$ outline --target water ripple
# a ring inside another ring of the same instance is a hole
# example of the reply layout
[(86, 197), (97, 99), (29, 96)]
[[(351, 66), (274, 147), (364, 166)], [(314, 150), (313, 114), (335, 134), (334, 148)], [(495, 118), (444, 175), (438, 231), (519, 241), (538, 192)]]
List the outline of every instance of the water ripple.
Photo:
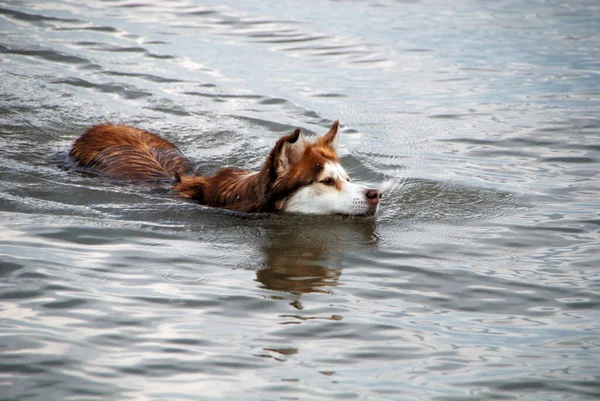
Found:
[[(2, 396), (7, 400), (94, 399), (225, 399), (525, 399), (598, 399), (599, 293), (598, 127), (598, 7), (591, 3), (515, 2), (426, 3), (385, 0), (374, 2), (321, 1), (293, 7), (284, 2), (123, 1), (6, 2), (0, 7), (2, 67), (0, 73), (0, 292)], [(203, 207), (172, 196), (168, 189), (139, 186), (75, 171), (65, 158), (72, 141), (90, 125), (107, 121), (138, 126), (166, 137), (198, 163), (199, 172), (208, 174), (225, 165), (257, 170), (278, 137), (300, 126), (308, 136), (324, 133), (336, 118), (342, 121), (338, 145), (340, 160), (354, 180), (383, 189), (380, 213), (374, 218), (235, 213)]]

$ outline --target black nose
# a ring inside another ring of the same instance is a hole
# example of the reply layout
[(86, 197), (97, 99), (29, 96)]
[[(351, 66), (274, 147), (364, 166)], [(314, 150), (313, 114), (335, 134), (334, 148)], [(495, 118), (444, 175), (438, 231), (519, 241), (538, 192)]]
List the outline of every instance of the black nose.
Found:
[(373, 189), (368, 189), (366, 192), (366, 197), (368, 202), (374, 205), (378, 204), (381, 197), (381, 193), (379, 190)]

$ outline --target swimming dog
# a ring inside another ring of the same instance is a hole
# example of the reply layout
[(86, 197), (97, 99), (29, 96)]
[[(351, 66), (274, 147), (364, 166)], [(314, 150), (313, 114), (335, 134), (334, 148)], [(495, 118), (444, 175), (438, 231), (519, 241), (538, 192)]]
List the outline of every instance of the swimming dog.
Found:
[(339, 122), (335, 121), (327, 133), (311, 142), (306, 139), (300, 129), (281, 137), (272, 148), (260, 170), (252, 172), (234, 168), (223, 168), (211, 176), (196, 175), (192, 171), (192, 162), (183, 155), (175, 145), (156, 135), (143, 130), (123, 125), (104, 124), (93, 126), (75, 141), (69, 153), (70, 160), (78, 167), (113, 178), (138, 181), (173, 180), (172, 191), (180, 196), (194, 200), (204, 205), (244, 212), (285, 212), (309, 214), (375, 215), (382, 195), (379, 190), (352, 183), (338, 160), (336, 144)]

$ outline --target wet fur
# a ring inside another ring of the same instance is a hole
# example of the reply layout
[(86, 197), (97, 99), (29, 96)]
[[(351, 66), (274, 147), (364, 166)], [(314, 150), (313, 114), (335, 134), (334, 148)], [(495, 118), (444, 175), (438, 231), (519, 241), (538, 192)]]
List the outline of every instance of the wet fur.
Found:
[(79, 167), (114, 178), (134, 180), (148, 180), (175, 179), (175, 184), (172, 190), (179, 195), (196, 201), (204, 205), (246, 212), (271, 212), (284, 210), (286, 199), (299, 188), (313, 183), (328, 161), (338, 161), (337, 154), (333, 143), (338, 130), (339, 122), (335, 121), (328, 133), (313, 143), (304, 142), (300, 129), (280, 138), (270, 152), (259, 172), (252, 172), (231, 168), (223, 168), (210, 177), (191, 174), (192, 164), (173, 144), (151, 133), (128, 126), (107, 124), (94, 126), (76, 140), (69, 154), (70, 159)]
[(104, 124), (92, 127), (75, 141), (69, 154), (70, 159), (78, 166), (115, 178), (134, 180), (150, 180), (171, 178), (178, 174), (182, 174), (191, 172), (192, 163), (171, 143), (154, 134), (128, 126)]

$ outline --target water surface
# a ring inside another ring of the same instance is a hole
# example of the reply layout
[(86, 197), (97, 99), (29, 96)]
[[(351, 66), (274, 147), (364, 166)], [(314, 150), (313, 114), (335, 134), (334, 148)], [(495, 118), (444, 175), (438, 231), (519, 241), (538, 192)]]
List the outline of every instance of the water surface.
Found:
[[(521, 400), (596, 399), (600, 397), (600, 57), (600, 7), (593, 1), (402, 2), (393, 0), (288, 2), (274, 1), (58, 1), (0, 1), (0, 398), (4, 400), (93, 399), (180, 400), (350, 400)], [(233, 214), (192, 204), (159, 190), (73, 172), (64, 159), (70, 145), (88, 126), (107, 121), (130, 124), (159, 134), (176, 144), (208, 174), (223, 164), (256, 170), (275, 140), (299, 126), (309, 135), (323, 134), (336, 118), (342, 123), (339, 145), (340, 158), (354, 180), (379, 186), (384, 200), (376, 219)]]

